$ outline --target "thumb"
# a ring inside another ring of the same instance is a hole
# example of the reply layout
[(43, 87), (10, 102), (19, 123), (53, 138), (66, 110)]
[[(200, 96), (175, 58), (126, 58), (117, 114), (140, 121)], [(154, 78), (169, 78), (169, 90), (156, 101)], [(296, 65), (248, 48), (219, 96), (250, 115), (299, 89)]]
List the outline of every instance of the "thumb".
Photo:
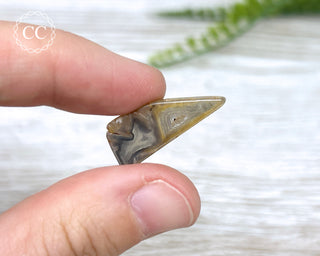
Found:
[(23, 201), (0, 216), (0, 255), (10, 256), (15, 255), (34, 256), (47, 255), (53, 256), (86, 255), (118, 255), (144, 239), (162, 232), (191, 225), (198, 217), (200, 209), (200, 202), (198, 194), (194, 186), (184, 175), (166, 166), (150, 164), (138, 164), (136, 165), (107, 167), (92, 170), (70, 177)]

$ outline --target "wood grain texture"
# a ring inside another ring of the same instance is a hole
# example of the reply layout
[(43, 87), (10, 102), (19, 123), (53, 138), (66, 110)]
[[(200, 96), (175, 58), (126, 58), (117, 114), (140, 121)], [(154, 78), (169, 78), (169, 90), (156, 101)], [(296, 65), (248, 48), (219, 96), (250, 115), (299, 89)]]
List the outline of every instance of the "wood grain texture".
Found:
[[(185, 255), (262, 255), (291, 256), (320, 255), (320, 100), (320, 17), (291, 16), (260, 21), (253, 29), (224, 48), (170, 68), (163, 70), (168, 86), (166, 98), (206, 95), (221, 95), (227, 98), (226, 104), (214, 115), (180, 137), (152, 156), (148, 161), (167, 164), (181, 171), (191, 178), (199, 190), (202, 200), (202, 210), (198, 222), (191, 228), (169, 232), (143, 242), (123, 255)], [(25, 109), (19, 108), (0, 108), (0, 211), (3, 211), (24, 198), (67, 176), (87, 169), (117, 163), (105, 140), (105, 128), (111, 117), (82, 116), (43, 107)], [(65, 8), (67, 4), (61, 1), (43, 8), (55, 22), (57, 27), (82, 35), (118, 53), (143, 61), (154, 50), (166, 47), (190, 34), (200, 33), (206, 26), (205, 22), (178, 21), (166, 20), (155, 17), (153, 11), (174, 6), (170, 1), (139, 1), (135, 4), (124, 0), (112, 5), (112, 1), (92, 2), (92, 8), (82, 8), (90, 1), (81, 1), (73, 9)], [(38, 8), (34, 0), (31, 5), (14, 6), (14, 2), (0, 5), (0, 18), (14, 20), (29, 9)], [(181, 8), (193, 2), (179, 1)], [(200, 1), (200, 5), (211, 4), (211, 1)], [(69, 1), (70, 7), (75, 1)]]

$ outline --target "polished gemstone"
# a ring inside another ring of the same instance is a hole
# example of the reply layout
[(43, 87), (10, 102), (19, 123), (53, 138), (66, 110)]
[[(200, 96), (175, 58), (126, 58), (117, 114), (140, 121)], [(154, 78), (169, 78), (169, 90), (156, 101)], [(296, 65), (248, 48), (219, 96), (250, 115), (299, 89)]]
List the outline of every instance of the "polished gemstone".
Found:
[(127, 164), (140, 163), (155, 152), (212, 113), (222, 106), (225, 101), (225, 97), (213, 96), (208, 97), (201, 97), (183, 98), (165, 99), (156, 101), (148, 104), (131, 113), (124, 115), (118, 117), (109, 123), (107, 127), (107, 138), (114, 154), (120, 164)]

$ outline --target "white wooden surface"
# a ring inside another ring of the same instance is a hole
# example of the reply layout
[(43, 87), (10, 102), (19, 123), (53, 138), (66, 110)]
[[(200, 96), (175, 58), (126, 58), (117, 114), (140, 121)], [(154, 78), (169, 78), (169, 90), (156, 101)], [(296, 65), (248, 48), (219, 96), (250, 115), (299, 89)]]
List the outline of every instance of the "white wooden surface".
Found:
[[(163, 70), (168, 84), (167, 97), (206, 95), (224, 95), (228, 100), (219, 111), (151, 157), (148, 161), (167, 164), (182, 171), (191, 178), (199, 189), (202, 200), (202, 213), (196, 225), (191, 228), (169, 232), (144, 242), (124, 254), (137, 256), (148, 255), (268, 255), (291, 256), (320, 255), (320, 64), (320, 17), (297, 17), (273, 18), (259, 22), (252, 30), (223, 49), (176, 66)], [(77, 115), (45, 107), (31, 108), (0, 108), (0, 211), (3, 211), (24, 198), (67, 176), (87, 169), (116, 163), (105, 139), (105, 124), (113, 118)], [(152, 52), (183, 39), (188, 34), (200, 33), (207, 24), (200, 22), (163, 20), (152, 15), (154, 11), (168, 7), (201, 6), (216, 4), (226, 4), (232, 1), (150, 1), (57, 1), (53, 4), (32, 0), (27, 2), (17, 1), (0, 1), (0, 19), (15, 20), (28, 10), (45, 10), (54, 21), (57, 27), (82, 35), (118, 53), (143, 61)]]

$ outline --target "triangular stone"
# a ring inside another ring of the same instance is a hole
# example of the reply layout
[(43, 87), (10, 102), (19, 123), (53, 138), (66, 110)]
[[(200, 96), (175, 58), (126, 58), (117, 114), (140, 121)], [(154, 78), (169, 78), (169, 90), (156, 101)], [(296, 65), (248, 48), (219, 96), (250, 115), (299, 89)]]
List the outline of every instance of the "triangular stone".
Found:
[(224, 97), (213, 96), (211, 97), (200, 97), (186, 98), (166, 99), (153, 102), (148, 104), (133, 112), (126, 115), (119, 116), (108, 124), (107, 138), (112, 150), (120, 164), (125, 164), (140, 163), (152, 154), (196, 124), (222, 106), (225, 101)]

